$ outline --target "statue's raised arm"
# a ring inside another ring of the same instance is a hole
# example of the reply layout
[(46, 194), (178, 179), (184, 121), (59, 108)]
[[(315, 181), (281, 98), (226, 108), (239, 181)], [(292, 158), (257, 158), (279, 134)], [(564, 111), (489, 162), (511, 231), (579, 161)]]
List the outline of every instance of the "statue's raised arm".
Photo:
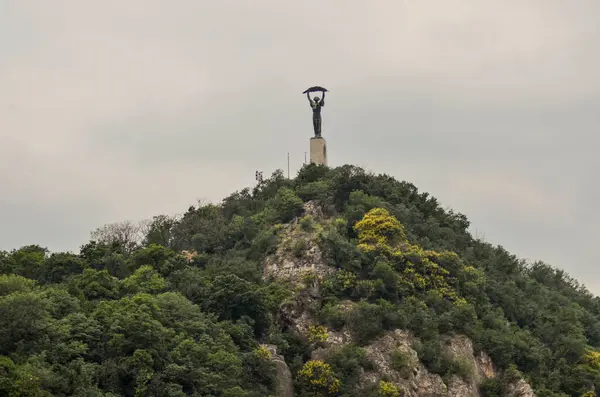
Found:
[(313, 106), (314, 104), (313, 100), (310, 97), (310, 93), (308, 92), (306, 92), (306, 95), (310, 105)]

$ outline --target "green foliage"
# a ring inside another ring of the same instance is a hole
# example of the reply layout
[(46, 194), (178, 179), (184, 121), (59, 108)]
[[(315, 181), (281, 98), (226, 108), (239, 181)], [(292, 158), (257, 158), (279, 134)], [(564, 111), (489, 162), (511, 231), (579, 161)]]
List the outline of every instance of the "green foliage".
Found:
[(173, 241), (173, 229), (177, 224), (176, 219), (165, 215), (160, 215), (158, 216), (154, 216), (149, 226), (145, 239), (145, 246), (158, 245), (166, 247), (170, 247)]
[(458, 357), (448, 357), (448, 365), (447, 374), (453, 374), (457, 375), (462, 378), (467, 382), (472, 381), (475, 369), (471, 361), (469, 361), (466, 359)]
[(0, 355), (8, 355), (16, 351), (25, 353), (37, 351), (38, 345), (43, 344), (54, 336), (52, 332), (54, 322), (48, 310), (48, 302), (45, 301), (40, 293), (36, 292), (18, 292), (7, 295), (0, 298)]
[(53, 253), (46, 259), (42, 268), (43, 269), (40, 273), (40, 281), (44, 283), (59, 283), (66, 280), (75, 275), (80, 274), (89, 267), (86, 261), (82, 258), (73, 254), (63, 253)]
[(144, 265), (136, 270), (133, 275), (123, 280), (122, 285), (127, 291), (134, 294), (137, 293), (142, 292), (154, 294), (159, 293), (165, 290), (167, 285), (165, 279), (160, 276), (150, 265)]
[(315, 225), (315, 221), (311, 215), (307, 215), (303, 217), (302, 217), (299, 222), (301, 229), (306, 232), (310, 232), (313, 231)]
[(303, 256), (303, 255), (306, 251), (308, 247), (307, 241), (303, 239), (300, 238), (293, 241), (290, 249), (293, 256), (297, 258), (299, 258)]
[[(130, 396), (227, 396), (262, 397), (274, 394), (273, 363), (262, 343), (275, 343), (292, 371), (299, 396), (395, 396), (404, 393), (385, 378), (362, 391), (356, 390), (360, 372), (371, 367), (362, 348), (387, 331), (406, 328), (420, 340), (414, 347), (419, 357), (432, 373), (470, 378), (474, 370), (468, 362), (445, 354), (440, 341), (453, 334), (464, 334), (473, 339), (475, 350), (488, 352), (501, 375), (481, 384), (481, 394), (488, 397), (504, 395), (510, 382), (525, 376), (540, 397), (588, 396), (600, 387), (600, 300), (564, 272), (541, 262), (528, 264), (501, 248), (474, 239), (468, 232), (469, 223), (465, 216), (442, 208), (435, 198), (387, 175), (374, 175), (354, 166), (331, 168), (312, 164), (302, 168), (295, 179), (286, 179), (280, 169), (253, 189), (247, 188), (226, 197), (221, 203), (192, 205), (182, 217), (155, 216), (141, 234), (140, 225), (125, 221), (97, 229), (78, 254), (49, 252), (36, 244), (0, 254), (0, 395), (101, 397)], [(301, 260), (313, 239), (333, 273), (318, 279), (320, 298), (311, 309), (323, 325), (313, 324), (308, 337), (296, 334), (281, 315), (280, 306), (291, 298), (295, 290), (284, 282), (263, 280), (263, 261), (282, 244), (287, 244), (291, 256)], [(331, 350), (322, 361), (310, 361), (311, 349), (324, 342), (327, 334), (346, 327), (358, 343)], [(392, 366), (403, 376), (410, 376), (410, 359), (400, 351), (391, 351)], [(324, 212), (324, 219), (302, 214), (307, 200)], [(288, 238), (286, 224), (299, 216), (298, 238)]]
[(35, 281), (21, 276), (12, 274), (6, 275), (0, 275), (0, 297), (3, 296), (18, 292), (28, 292), (32, 290), (36, 285)]
[(284, 187), (279, 190), (275, 196), (267, 202), (267, 206), (273, 209), (274, 211), (273, 215), (275, 220), (282, 222), (288, 222), (301, 213), (303, 205), (303, 201), (296, 194), (294, 190)]
[(83, 273), (72, 278), (69, 283), (69, 287), (72, 294), (83, 297), (88, 300), (107, 299), (116, 299), (120, 293), (120, 285), (118, 279), (110, 275), (106, 269), (101, 271), (90, 269), (86, 269)]
[(238, 320), (248, 316), (254, 322), (258, 335), (268, 328), (269, 314), (266, 305), (266, 301), (265, 292), (254, 284), (246, 281), (234, 275), (217, 275), (207, 286), (205, 296), (201, 299), (200, 304), (205, 310), (218, 314), (221, 320)]
[(383, 326), (384, 314), (381, 306), (362, 301), (349, 311), (346, 318), (346, 322), (354, 338), (359, 345), (367, 344), (374, 339), (382, 334), (384, 330)]
[(2, 261), (2, 273), (11, 273), (23, 276), (30, 279), (39, 280), (44, 272), (44, 263), (47, 257), (48, 252), (46, 249), (36, 245), (29, 245), (14, 251)]
[(349, 344), (343, 346), (331, 349), (326, 358), (325, 362), (331, 366), (336, 376), (340, 381), (340, 390), (342, 394), (352, 394), (355, 389), (362, 370), (373, 370), (373, 364), (367, 359), (365, 350), (353, 344)]
[(131, 263), (130, 270), (134, 271), (144, 265), (149, 265), (165, 277), (178, 270), (185, 268), (186, 263), (185, 258), (174, 251), (157, 244), (151, 244), (146, 247), (134, 252), (131, 258)]
[(482, 397), (502, 397), (504, 394), (503, 388), (500, 379), (496, 378), (488, 378), (490, 379), (485, 379), (482, 383), (479, 388), (480, 394), (481, 392)]
[(396, 349), (390, 354), (391, 358), (391, 367), (396, 371), (403, 377), (406, 378), (410, 375), (411, 371), (411, 361), (410, 357), (406, 351)]
[[(518, 371), (514, 365), (510, 365), (503, 373), (495, 377), (484, 380), (479, 388), (482, 397), (501, 397), (508, 394), (510, 385), (522, 378), (523, 374), (519, 371)], [(552, 397), (565, 397), (567, 394), (559, 393), (555, 393), (546, 389), (541, 389), (542, 393), (537, 393), (543, 397), (547, 396)]]
[(297, 188), (297, 194), (303, 201), (307, 201), (316, 200), (323, 203), (327, 201), (330, 188), (328, 182), (321, 180), (319, 180), (302, 185)]

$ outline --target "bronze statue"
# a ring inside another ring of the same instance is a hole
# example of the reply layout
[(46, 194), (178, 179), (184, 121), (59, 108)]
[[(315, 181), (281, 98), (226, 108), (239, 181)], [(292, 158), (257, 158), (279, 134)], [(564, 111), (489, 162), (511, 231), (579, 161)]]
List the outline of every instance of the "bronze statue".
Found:
[[(311, 107), (313, 111), (313, 125), (315, 137), (321, 137), (321, 109), (324, 105), (325, 93), (329, 90), (319, 86), (315, 86), (310, 88), (302, 93), (306, 93), (308, 99)], [(322, 98), (315, 96), (312, 100), (308, 94), (311, 92), (317, 92), (322, 91)]]

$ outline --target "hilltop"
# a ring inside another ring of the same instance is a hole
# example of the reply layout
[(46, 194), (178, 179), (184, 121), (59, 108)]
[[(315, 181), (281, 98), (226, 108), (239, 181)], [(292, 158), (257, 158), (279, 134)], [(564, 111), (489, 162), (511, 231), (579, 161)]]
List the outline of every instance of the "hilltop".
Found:
[(600, 383), (600, 300), (563, 271), (541, 262), (527, 263), (502, 248), (472, 237), (466, 215), (443, 209), (434, 197), (387, 175), (374, 175), (350, 165), (334, 168), (308, 164), (291, 180), (278, 171), (255, 187), (233, 193), (218, 204), (200, 204), (189, 208), (181, 217), (157, 216), (148, 224), (119, 223), (98, 229), (78, 253), (51, 253), (36, 244), (0, 254), (0, 396), (146, 396), (261, 397), (355, 396), (380, 397), (421, 396), (592, 397)]

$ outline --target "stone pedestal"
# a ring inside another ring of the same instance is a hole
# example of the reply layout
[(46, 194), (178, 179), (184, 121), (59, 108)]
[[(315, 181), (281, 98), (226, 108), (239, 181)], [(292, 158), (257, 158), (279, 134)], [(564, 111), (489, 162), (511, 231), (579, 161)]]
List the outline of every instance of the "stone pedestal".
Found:
[(319, 165), (323, 165), (327, 166), (327, 153), (326, 142), (324, 138), (320, 137), (313, 137), (310, 141), (310, 162)]

